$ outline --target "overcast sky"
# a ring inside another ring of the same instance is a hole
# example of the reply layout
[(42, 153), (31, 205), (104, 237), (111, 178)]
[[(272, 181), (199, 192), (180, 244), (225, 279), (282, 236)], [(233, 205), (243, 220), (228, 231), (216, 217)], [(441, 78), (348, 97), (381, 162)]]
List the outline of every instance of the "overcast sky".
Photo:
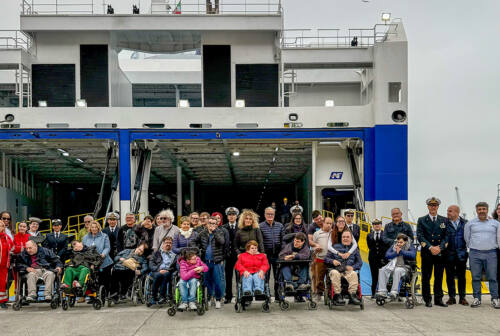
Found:
[[(494, 152), (500, 126), (500, 44), (497, 39), (500, 28), (500, 0), (453, 1), (419, 0), (371, 0), (367, 2), (360, 0), (281, 0), (284, 4), (286, 28), (369, 28), (380, 22), (380, 14), (384, 11), (391, 12), (393, 18), (397, 17), (403, 19), (409, 43), (409, 207), (416, 218), (426, 212), (425, 199), (431, 195), (439, 197), (443, 203), (439, 212), (445, 216), (447, 205), (456, 202), (454, 187), (460, 187), (464, 208), (470, 218), (473, 213), (473, 205), (480, 200), (485, 200), (493, 207), (496, 199), (500, 159)], [(0, 29), (15, 29), (19, 26), (18, 11), (18, 0), (1, 0)]]

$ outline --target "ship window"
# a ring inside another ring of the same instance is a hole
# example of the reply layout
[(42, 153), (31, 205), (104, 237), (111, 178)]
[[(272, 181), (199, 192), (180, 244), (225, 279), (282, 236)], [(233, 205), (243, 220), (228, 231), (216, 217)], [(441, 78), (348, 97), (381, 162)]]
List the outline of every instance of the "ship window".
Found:
[(389, 85), (389, 94), (388, 101), (391, 103), (401, 103), (401, 91), (402, 93), (401, 86), (401, 82), (390, 82)]

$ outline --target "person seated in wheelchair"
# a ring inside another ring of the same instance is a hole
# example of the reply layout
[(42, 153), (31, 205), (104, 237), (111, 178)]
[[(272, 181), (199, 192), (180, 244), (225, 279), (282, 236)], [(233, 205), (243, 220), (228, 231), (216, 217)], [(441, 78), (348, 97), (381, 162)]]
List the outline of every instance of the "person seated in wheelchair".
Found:
[(153, 280), (151, 299), (149, 303), (153, 305), (157, 303), (161, 305), (165, 304), (167, 297), (167, 289), (172, 277), (171, 267), (176, 261), (176, 253), (173, 252), (173, 239), (169, 236), (165, 236), (162, 241), (162, 245), (158, 250), (154, 252), (149, 262), (149, 266)]
[(180, 268), (180, 277), (181, 279), (178, 283), (181, 299), (181, 303), (178, 307), (178, 310), (184, 310), (188, 308), (191, 310), (197, 310), (196, 302), (197, 296), (197, 291), (202, 273), (208, 272), (208, 267), (194, 251), (189, 249), (181, 251), (181, 257), (178, 261)]
[[(281, 265), (281, 272), (285, 285), (285, 291), (304, 291), (309, 289), (311, 287), (308, 283), (308, 272), (309, 266), (306, 262), (302, 264), (298, 265), (285, 264)], [(295, 234), (292, 242), (286, 245), (279, 254), (279, 260), (284, 261), (306, 260), (310, 260), (311, 256), (310, 250), (308, 245), (306, 242), (307, 238), (305, 234), (301, 232)], [(297, 282), (294, 282), (292, 278), (292, 268), (296, 268), (296, 272), (299, 278)]]
[(342, 290), (341, 281), (343, 277), (348, 282), (348, 287), (347, 291), (349, 295), (350, 302), (359, 306), (360, 302), (357, 296), (357, 292), (359, 284), (358, 274), (357, 273), (361, 268), (363, 264), (360, 254), (359, 249), (356, 249), (353, 254), (350, 254), (348, 258), (345, 259), (340, 255), (347, 252), (351, 249), (353, 242), (353, 234), (348, 230), (342, 233), (340, 244), (335, 244), (334, 249), (339, 252), (336, 254), (329, 250), (324, 260), (327, 267), (331, 269), (328, 274), (332, 283), (334, 295), (333, 299), (336, 304), (343, 304), (342, 297)]
[(54, 282), (56, 275), (61, 273), (63, 265), (58, 256), (48, 249), (37, 245), (34, 241), (30, 240), (26, 242), (25, 249), (19, 256), (17, 260), (17, 268), (20, 273), (25, 275), (27, 282), (27, 289), (28, 293), (27, 302), (34, 302), (38, 300), (37, 291), (37, 280), (42, 279), (45, 285), (44, 292), (44, 297), (46, 301), (52, 301)]
[(241, 278), (243, 294), (245, 296), (259, 296), (264, 294), (265, 278), (266, 273), (269, 269), (269, 264), (265, 253), (260, 253), (258, 249), (258, 243), (254, 240), (250, 240), (246, 245), (246, 252), (240, 254), (235, 265), (235, 270), (239, 272)]
[(63, 282), (61, 285), (61, 289), (68, 293), (72, 293), (72, 291), (80, 297), (80, 303), (85, 301), (84, 294), (85, 296), (87, 283), (85, 281), (91, 270), (97, 270), (103, 261), (103, 259), (99, 252), (96, 251), (95, 247), (85, 247), (81, 241), (71, 241), (72, 250), (68, 252), (69, 262), (67, 262), (65, 272), (64, 270)]
[(377, 297), (387, 298), (387, 284), (391, 275), (392, 275), (392, 286), (389, 295), (390, 299), (394, 300), (398, 297), (400, 281), (403, 277), (411, 272), (411, 262), (415, 262), (417, 251), (411, 242), (413, 241), (404, 233), (399, 233), (394, 243), (387, 251), (385, 256), (389, 263), (379, 269)]
[(119, 299), (125, 299), (128, 291), (134, 280), (135, 276), (139, 276), (148, 272), (148, 263), (146, 258), (144, 257), (144, 253), (148, 246), (146, 242), (142, 242), (134, 249), (126, 249), (118, 253), (118, 254), (115, 258), (115, 263), (112, 274), (112, 288), (111, 292), (116, 302)]

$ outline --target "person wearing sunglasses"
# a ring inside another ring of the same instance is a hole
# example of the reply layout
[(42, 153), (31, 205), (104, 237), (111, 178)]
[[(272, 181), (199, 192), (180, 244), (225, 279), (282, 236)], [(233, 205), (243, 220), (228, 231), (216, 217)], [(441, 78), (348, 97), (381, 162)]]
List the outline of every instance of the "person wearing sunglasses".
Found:
[(158, 225), (155, 230), (153, 238), (153, 251), (157, 251), (161, 245), (164, 238), (168, 236), (174, 238), (180, 231), (179, 227), (173, 225), (174, 217), (173, 210), (167, 209), (161, 211), (157, 216), (157, 221)]
[(356, 242), (359, 241), (360, 233), (360, 226), (357, 224), (353, 223), (354, 219), (354, 211), (350, 210), (346, 210), (344, 213), (346, 224), (346, 225), (350, 230), (351, 231)]
[(10, 212), (8, 211), (3, 211), (0, 213), (0, 217), (1, 221), (5, 224), (5, 234), (11, 238), (12, 241), (14, 237), (13, 237), (11, 229), (12, 217)]

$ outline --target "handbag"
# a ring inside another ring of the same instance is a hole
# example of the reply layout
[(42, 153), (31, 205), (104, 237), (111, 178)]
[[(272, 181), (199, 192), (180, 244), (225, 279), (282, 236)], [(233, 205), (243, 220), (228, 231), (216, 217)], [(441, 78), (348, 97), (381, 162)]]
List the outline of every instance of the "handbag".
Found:
[(134, 271), (138, 268), (139, 264), (134, 258), (128, 258), (122, 262), (122, 265), (127, 268)]

